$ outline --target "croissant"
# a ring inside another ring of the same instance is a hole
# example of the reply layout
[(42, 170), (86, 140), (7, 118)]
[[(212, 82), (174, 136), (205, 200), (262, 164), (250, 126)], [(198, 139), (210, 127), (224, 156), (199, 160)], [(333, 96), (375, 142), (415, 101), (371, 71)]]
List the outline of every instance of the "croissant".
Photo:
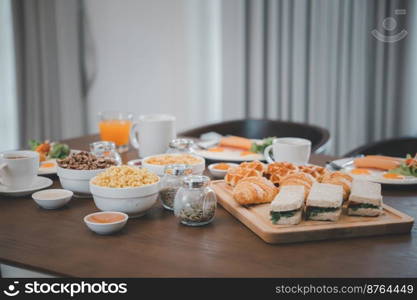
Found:
[(281, 180), (280, 186), (293, 185), (299, 185), (304, 186), (305, 190), (305, 196), (307, 197), (313, 184), (317, 180), (311, 175), (306, 173), (298, 172), (300, 173), (296, 173), (288, 175)]
[(350, 193), (351, 187), (351, 186), (353, 178), (349, 175), (345, 173), (338, 171), (334, 172), (329, 172), (323, 176), (322, 181), (320, 182), (330, 184), (341, 185), (343, 188), (343, 199), (346, 201)]
[(258, 176), (256, 177), (249, 177), (241, 180), (234, 188), (232, 192), (234, 198), (239, 204), (244, 205), (252, 204), (267, 203), (272, 202), (278, 192), (278, 188), (277, 188), (269, 181), (263, 177)]
[(244, 168), (243, 168), (239, 166), (238, 167), (230, 168), (226, 174), (224, 179), (226, 183), (232, 186), (234, 186), (241, 180), (248, 177), (252, 177), (253, 176), (258, 177), (262, 176), (262, 173), (254, 169)]

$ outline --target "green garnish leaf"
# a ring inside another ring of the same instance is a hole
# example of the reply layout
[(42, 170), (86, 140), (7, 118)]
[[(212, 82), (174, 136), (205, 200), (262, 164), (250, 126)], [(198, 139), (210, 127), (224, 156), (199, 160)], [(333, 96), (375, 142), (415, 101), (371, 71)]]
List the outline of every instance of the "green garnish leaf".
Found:
[(375, 209), (379, 209), (379, 206), (374, 205), (372, 204), (366, 203), (362, 203), (360, 204), (350, 205), (349, 208), (355, 211), (359, 209), (365, 209), (370, 208)]
[(251, 147), (250, 151), (256, 153), (263, 153), (266, 147), (267, 147), (270, 145), (272, 145), (273, 141), (276, 137), (270, 137), (263, 139), (260, 143), (258, 142), (253, 142)]
[(281, 217), (285, 217), (288, 218), (294, 216), (297, 211), (298, 210), (293, 210), (291, 211), (280, 211), (282, 212), (272, 211), (270, 213), (270, 218), (273, 224), (275, 224), (279, 221)]
[(307, 217), (312, 217), (316, 216), (321, 213), (330, 212), (334, 212), (340, 209), (340, 207), (315, 207), (311, 206), (307, 208), (306, 213)]
[(28, 144), (30, 149), (33, 151), (40, 145), (41, 145), (41, 142), (34, 139), (30, 140), (29, 140)]
[(70, 154), (70, 149), (68, 145), (64, 144), (54, 144), (49, 154), (50, 159), (51, 158), (62, 159), (66, 157)]

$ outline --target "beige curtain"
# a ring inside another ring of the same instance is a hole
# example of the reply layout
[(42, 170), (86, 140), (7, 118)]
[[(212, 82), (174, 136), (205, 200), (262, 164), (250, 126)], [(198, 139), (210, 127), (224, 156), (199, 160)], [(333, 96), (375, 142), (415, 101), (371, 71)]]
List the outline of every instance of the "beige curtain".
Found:
[(81, 2), (77, 0), (12, 0), (13, 11), (16, 59), (17, 86), (20, 133), (20, 147), (26, 146), (28, 140), (33, 138), (59, 140), (65, 138), (82, 135), (85, 131), (84, 107), (85, 107), (82, 84), (82, 71), (81, 12)]
[[(297, 121), (315, 124), (329, 129), (331, 133), (330, 153), (342, 154), (360, 145), (373, 141), (395, 136), (417, 134), (416, 118), (411, 117), (410, 111), (414, 110), (415, 94), (412, 90), (415, 84), (409, 78), (416, 66), (414, 57), (416, 31), (411, 22), (416, 9), (413, 1), (311, 0), (232, 0), (223, 2), (223, 99), (223, 118), (228, 119), (245, 117), (266, 118)], [(409, 34), (401, 40), (389, 43), (376, 39), (371, 32), (375, 29), (388, 37), (398, 35), (404, 28)], [(393, 19), (383, 22), (388, 16)]]

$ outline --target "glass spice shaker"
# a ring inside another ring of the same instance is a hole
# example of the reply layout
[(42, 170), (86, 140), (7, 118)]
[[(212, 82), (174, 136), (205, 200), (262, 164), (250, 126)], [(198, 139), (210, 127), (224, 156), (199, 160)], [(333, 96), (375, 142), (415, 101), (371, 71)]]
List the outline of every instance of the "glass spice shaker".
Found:
[(122, 164), (122, 160), (120, 154), (117, 152), (115, 143), (114, 142), (106, 141), (99, 141), (90, 144), (90, 152), (94, 155), (98, 157), (103, 157), (113, 159), (116, 163), (116, 165), (120, 165)]
[(172, 153), (170, 154), (179, 153), (187, 153), (191, 154), (194, 153), (194, 149), (195, 145), (194, 141), (190, 139), (180, 138), (178, 139), (174, 139), (169, 143), (169, 147), (166, 153)]
[(161, 180), (159, 195), (162, 205), (165, 209), (170, 210), (174, 210), (174, 201), (177, 191), (181, 187), (184, 176), (192, 174), (192, 166), (183, 164), (173, 164), (167, 165), (164, 169), (164, 175)]
[(217, 202), (216, 194), (209, 185), (210, 180), (208, 176), (194, 175), (189, 175), (191, 176), (184, 177), (182, 186), (177, 193), (174, 202), (174, 212), (182, 224), (190, 226), (201, 226), (210, 223), (214, 218)]

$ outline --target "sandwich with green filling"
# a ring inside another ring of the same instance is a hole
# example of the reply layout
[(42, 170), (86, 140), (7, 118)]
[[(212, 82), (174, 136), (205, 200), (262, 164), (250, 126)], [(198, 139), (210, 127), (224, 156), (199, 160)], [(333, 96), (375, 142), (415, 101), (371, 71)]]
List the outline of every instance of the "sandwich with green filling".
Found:
[(381, 185), (377, 183), (361, 180), (357, 180), (355, 179), (352, 184), (351, 194), (350, 194), (348, 202), (348, 215), (361, 216), (377, 216), (381, 215), (383, 210), (382, 207), (383, 201), (382, 203)]
[(306, 218), (311, 220), (328, 221), (337, 221), (340, 216), (342, 208), (341, 208), (343, 200), (343, 187), (339, 185), (320, 183), (315, 182), (313, 185), (309, 194), (307, 198), (306, 205)]
[(273, 224), (284, 225), (294, 225), (300, 223), (304, 204), (304, 194), (305, 196), (304, 186), (299, 186), (296, 185), (292, 186), (285, 186), (281, 187), (279, 192), (272, 202), (271, 205), (270, 216)]

